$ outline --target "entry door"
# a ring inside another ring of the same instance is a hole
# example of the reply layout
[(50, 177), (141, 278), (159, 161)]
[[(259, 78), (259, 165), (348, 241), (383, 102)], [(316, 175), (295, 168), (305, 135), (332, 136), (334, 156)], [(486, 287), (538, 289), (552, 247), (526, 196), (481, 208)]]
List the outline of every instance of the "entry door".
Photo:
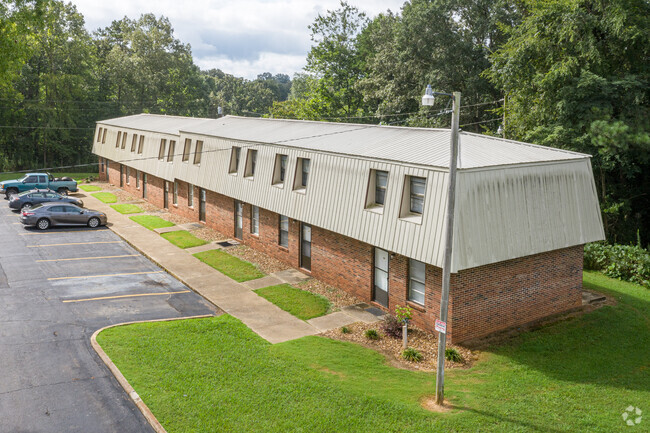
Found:
[(235, 203), (235, 238), (242, 239), (243, 235), (243, 203), (236, 200)]
[(301, 228), (301, 250), (300, 266), (306, 270), (311, 270), (311, 249), (312, 233), (311, 226), (308, 224), (302, 223)]
[(388, 281), (389, 259), (389, 252), (376, 248), (375, 247), (374, 270), (374, 281), (373, 300), (378, 303), (388, 308), (388, 298), (389, 286)]
[(120, 187), (123, 187), (124, 183), (123, 178), (124, 168), (122, 164), (120, 164)]
[(147, 198), (147, 175), (146, 173), (142, 173), (142, 188), (143, 198)]
[(164, 192), (163, 196), (164, 202), (164, 208), (167, 209), (168, 207), (168, 199), (169, 187), (169, 183), (166, 181), (164, 181)]
[(199, 220), (203, 222), (207, 221), (206, 220), (206, 191), (203, 189), (199, 189)]
[(109, 183), (109, 162), (110, 161), (106, 160), (105, 166), (106, 182)]

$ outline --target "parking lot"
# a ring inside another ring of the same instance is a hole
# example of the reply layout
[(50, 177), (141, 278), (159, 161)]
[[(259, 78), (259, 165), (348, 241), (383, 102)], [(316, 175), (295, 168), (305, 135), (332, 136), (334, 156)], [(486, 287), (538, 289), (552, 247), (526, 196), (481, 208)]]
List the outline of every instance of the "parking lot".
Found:
[(153, 431), (90, 346), (89, 338), (95, 330), (111, 324), (133, 321), (215, 314), (215, 308), (140, 254), (106, 227), (91, 229), (80, 227), (55, 228), (45, 231), (24, 228), (19, 222), (19, 214), (9, 210), (5, 200), (0, 200), (0, 363), (2, 370), (0, 381), (0, 432), (146, 432)]

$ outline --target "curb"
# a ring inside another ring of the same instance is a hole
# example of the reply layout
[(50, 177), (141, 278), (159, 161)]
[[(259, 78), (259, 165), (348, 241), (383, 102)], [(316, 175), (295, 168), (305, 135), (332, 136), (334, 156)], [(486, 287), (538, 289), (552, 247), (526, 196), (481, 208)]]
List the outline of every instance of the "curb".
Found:
[(104, 363), (109, 369), (113, 375), (143, 415), (151, 427), (158, 433), (167, 433), (160, 423), (148, 407), (129, 383), (117, 367), (104, 351), (97, 341), (96, 338), (99, 333), (107, 329), (119, 326), (140, 323), (147, 323), (169, 321), (215, 317), (215, 315), (201, 315), (197, 316), (193, 316), (174, 318), (161, 319), (126, 322), (107, 326), (100, 329), (94, 332), (91, 337), (91, 345)]

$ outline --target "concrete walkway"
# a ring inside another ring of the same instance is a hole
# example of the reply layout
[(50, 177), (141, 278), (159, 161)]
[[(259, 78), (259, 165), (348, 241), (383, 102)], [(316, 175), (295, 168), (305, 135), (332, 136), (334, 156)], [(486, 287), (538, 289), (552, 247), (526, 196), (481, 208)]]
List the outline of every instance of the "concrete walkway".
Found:
[(260, 336), (273, 344), (312, 335), (360, 321), (367, 322), (379, 321), (381, 317), (367, 311), (368, 304), (360, 304), (344, 308), (340, 311), (306, 321), (299, 319), (256, 294), (253, 290), (283, 283), (294, 284), (310, 278), (296, 269), (287, 269), (255, 280), (239, 283), (197, 259), (192, 254), (197, 252), (224, 248), (215, 242), (185, 250), (178, 248), (159, 235), (159, 233), (195, 228), (196, 222), (151, 231), (131, 220), (128, 215), (124, 215), (88, 194), (84, 194), (85, 204), (91, 208), (107, 213), (110, 229), (139, 251), (193, 290), (227, 313), (239, 319)]

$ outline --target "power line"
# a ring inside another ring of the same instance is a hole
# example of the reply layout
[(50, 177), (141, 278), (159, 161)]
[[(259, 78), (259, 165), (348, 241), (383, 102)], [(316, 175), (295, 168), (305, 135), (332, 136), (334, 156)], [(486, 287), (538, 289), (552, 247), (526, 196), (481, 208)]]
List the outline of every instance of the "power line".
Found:
[(491, 119), (483, 121), (475, 122), (462, 125), (459, 126), (461, 127), (469, 126), (473, 125), (485, 123), (496, 121), (500, 121), (504, 119), (501, 118), (494, 118), (496, 119)]
[(463, 108), (467, 108), (479, 106), (494, 104), (499, 103), (504, 101), (503, 97), (502, 99), (497, 100), (488, 102), (480, 103), (469, 105), (465, 105), (460, 107), (461, 109)]

